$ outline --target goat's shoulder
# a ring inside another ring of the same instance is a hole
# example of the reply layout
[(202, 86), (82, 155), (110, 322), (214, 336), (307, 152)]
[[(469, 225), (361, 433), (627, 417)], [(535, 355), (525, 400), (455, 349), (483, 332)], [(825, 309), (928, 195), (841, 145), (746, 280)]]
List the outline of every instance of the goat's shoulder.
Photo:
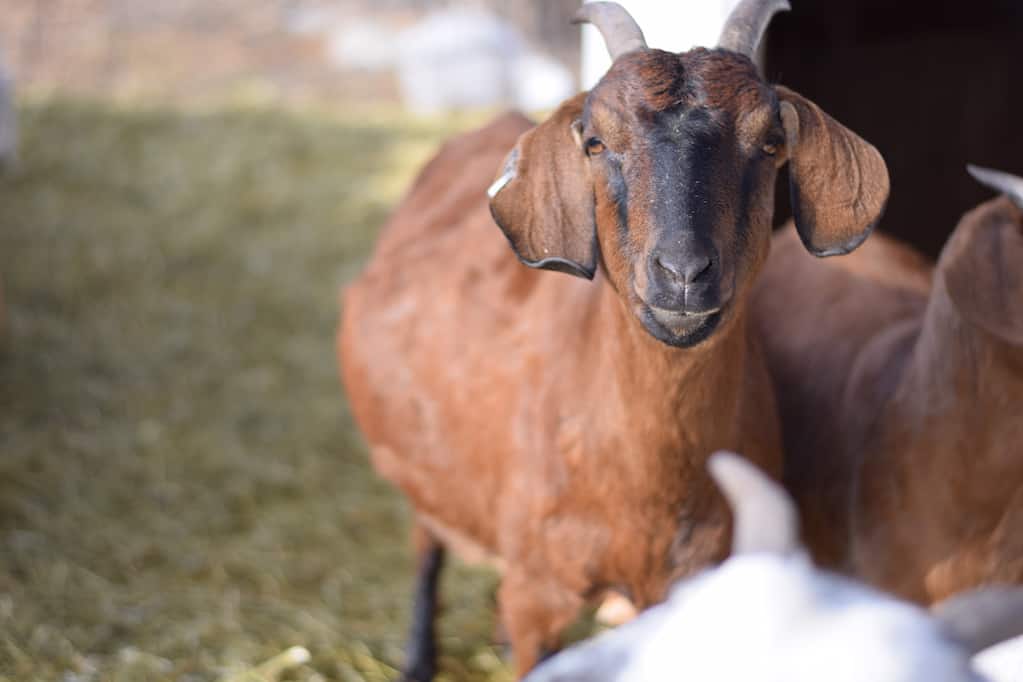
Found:
[(393, 297), (410, 287), (417, 288), (430, 281), (434, 290), (439, 281), (453, 276), (472, 279), (484, 271), (490, 280), (517, 279), (520, 267), (490, 216), (486, 191), (520, 134), (534, 125), (522, 114), (511, 112), (499, 116), (481, 128), (461, 134), (445, 142), (437, 153), (424, 165), (380, 232), (374, 251), (363, 274), (350, 289), (355, 292), (365, 291), (375, 298), (383, 296)]
[(838, 371), (843, 376), (867, 341), (890, 324), (923, 314), (930, 288), (931, 265), (924, 257), (884, 234), (875, 234), (855, 252), (838, 258), (816, 258), (805, 251), (792, 225), (776, 234), (765, 270), (756, 287), (754, 313), (758, 327), (765, 341), (769, 362), (773, 370), (780, 358), (787, 357), (805, 372), (809, 363), (816, 372)]
[(492, 232), (486, 190), (496, 176), (505, 157), (514, 146), (519, 136), (534, 124), (521, 114), (510, 112), (500, 116), (481, 128), (461, 134), (445, 142), (437, 153), (422, 168), (384, 226), (379, 237), (375, 260), (380, 257), (395, 258), (394, 251), (403, 251), (409, 242), (424, 240), (456, 230), (485, 238)]
[[(421, 170), (411, 186), (406, 202), (422, 194), (429, 194), (439, 186), (447, 185), (461, 177), (474, 186), (481, 185), (485, 188), (493, 179), (503, 157), (509, 153), (520, 135), (536, 124), (519, 112), (510, 111), (498, 116), (480, 128), (463, 133), (447, 140)], [(468, 173), (468, 167), (477, 160), (496, 161), (490, 171), (481, 175)]]

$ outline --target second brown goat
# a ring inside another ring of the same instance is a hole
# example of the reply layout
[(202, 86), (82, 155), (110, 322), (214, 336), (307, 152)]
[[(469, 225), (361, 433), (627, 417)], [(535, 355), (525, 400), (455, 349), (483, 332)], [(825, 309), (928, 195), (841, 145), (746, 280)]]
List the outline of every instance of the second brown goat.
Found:
[(1023, 541), (1018, 537), (1023, 519), (1023, 179), (974, 167), (975, 177), (1005, 194), (967, 213), (952, 233), (935, 267), (903, 245), (878, 234), (850, 257), (827, 262), (805, 257), (792, 230), (780, 232), (755, 297), (757, 322), (764, 335), (777, 390), (786, 446), (785, 483), (800, 503), (808, 544), (821, 562), (920, 603), (933, 603), (958, 592), (985, 584), (1023, 582)]
[(889, 190), (886, 168), (877, 151), (795, 92), (765, 84), (751, 60), (765, 27), (784, 1), (744, 0), (729, 19), (718, 48), (676, 54), (647, 48), (634, 20), (616, 3), (585, 4), (579, 17), (599, 27), (615, 61), (598, 86), (565, 102), (540, 126), (515, 113), (451, 142), (427, 165), (385, 228), (364, 275), (345, 292), (338, 347), (344, 384), (379, 473), (397, 485), (412, 503), (421, 566), (405, 678), (427, 680), (434, 674), (433, 615), (444, 548), (494, 561), (503, 571), (498, 607), (521, 674), (559, 646), (559, 635), (586, 603), (614, 590), (642, 608), (663, 599), (671, 582), (726, 556), (730, 529), (728, 508), (706, 473), (705, 460), (717, 449), (739, 450), (769, 472), (780, 473), (780, 438), (774, 401), (759, 343), (750, 332), (746, 310), (753, 281), (768, 255), (777, 169), (788, 161), (800, 232), (807, 249), (821, 255), (845, 252), (858, 246), (878, 219)]

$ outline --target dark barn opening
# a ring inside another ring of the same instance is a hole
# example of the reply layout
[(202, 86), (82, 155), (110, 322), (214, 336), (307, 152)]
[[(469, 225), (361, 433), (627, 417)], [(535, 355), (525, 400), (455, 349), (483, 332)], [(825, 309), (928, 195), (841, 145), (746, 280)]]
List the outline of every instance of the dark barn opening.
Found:
[[(969, 178), (964, 167), (967, 162), (1023, 175), (1023, 19), (1023, 0), (795, 0), (791, 0), (793, 11), (777, 16), (770, 31), (766, 60), (768, 78), (787, 85), (818, 103), (823, 109), (876, 146), (888, 162), (893, 191), (880, 229), (906, 240), (934, 258), (962, 213), (992, 195)], [(787, 184), (779, 187), (779, 217), (788, 217)]]

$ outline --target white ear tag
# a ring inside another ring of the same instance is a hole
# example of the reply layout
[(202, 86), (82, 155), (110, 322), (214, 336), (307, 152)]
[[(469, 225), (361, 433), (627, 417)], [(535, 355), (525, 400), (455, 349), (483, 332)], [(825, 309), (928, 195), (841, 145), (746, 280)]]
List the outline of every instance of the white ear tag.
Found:
[(515, 171), (511, 169), (505, 172), (496, 180), (491, 184), (487, 191), (487, 195), (492, 200), (511, 180), (515, 178)]
[(517, 165), (519, 157), (519, 153), (518, 149), (513, 149), (506, 160), (503, 168), (503, 172), (501, 176), (491, 184), (487, 191), (488, 197), (492, 200), (516, 175)]

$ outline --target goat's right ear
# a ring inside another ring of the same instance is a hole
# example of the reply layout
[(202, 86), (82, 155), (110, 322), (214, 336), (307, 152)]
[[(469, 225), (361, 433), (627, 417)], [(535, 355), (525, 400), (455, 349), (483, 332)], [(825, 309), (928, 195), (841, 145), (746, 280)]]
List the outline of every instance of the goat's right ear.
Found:
[(594, 211), (594, 198), (587, 159), (573, 132), (573, 127), (581, 116), (586, 93), (581, 93), (561, 105), (545, 122), (522, 134), (506, 160), (499, 177), (489, 190), (491, 214), (521, 261), (531, 267), (555, 270), (590, 279), (595, 275), (597, 250)]
[(812, 102), (785, 87), (777, 86), (788, 155), (792, 211), (797, 230), (807, 250), (820, 257), (847, 253), (858, 247), (868, 236), (880, 219), (888, 198), (890, 186), (886, 163), (875, 148), (830, 117)]
[(731, 507), (733, 515), (733, 555), (756, 553), (770, 553), (784, 556), (799, 553), (802, 549), (799, 538), (799, 524), (798, 511), (794, 501), (780, 484), (774, 481), (750, 461), (734, 453), (719, 450), (708, 459), (709, 471)]

